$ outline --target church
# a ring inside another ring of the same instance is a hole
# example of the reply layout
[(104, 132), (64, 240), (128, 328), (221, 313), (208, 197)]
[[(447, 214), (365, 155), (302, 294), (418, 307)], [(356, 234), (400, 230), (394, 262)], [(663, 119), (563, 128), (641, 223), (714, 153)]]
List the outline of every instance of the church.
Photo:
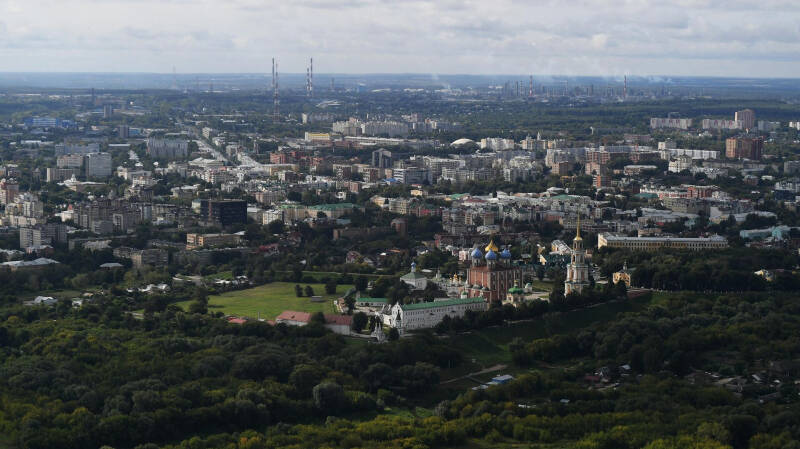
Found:
[(501, 252), (493, 240), (484, 248), (485, 254), (481, 252), (479, 248), (475, 248), (471, 253), (471, 265), (468, 269), (465, 283), (460, 292), (468, 297), (481, 297), (489, 301), (501, 302), (505, 299), (509, 288), (522, 281), (522, 268), (512, 265), (511, 260), (512, 256), (510, 251), (507, 247)]
[(580, 218), (578, 218), (576, 236), (573, 241), (573, 245), (570, 262), (567, 267), (566, 278), (564, 286), (564, 294), (576, 293), (581, 294), (583, 290), (589, 286), (589, 269), (586, 260), (586, 252), (583, 245), (583, 240), (580, 235)]

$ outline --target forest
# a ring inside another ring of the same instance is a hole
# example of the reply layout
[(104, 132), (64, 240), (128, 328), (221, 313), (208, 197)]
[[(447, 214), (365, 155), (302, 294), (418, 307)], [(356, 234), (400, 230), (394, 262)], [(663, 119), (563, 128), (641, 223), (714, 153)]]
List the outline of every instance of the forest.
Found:
[[(462, 337), (456, 329), (440, 337), (426, 333), (381, 345), (345, 339), (313, 324), (301, 329), (255, 322), (237, 326), (208, 316), (168, 310), (137, 319), (112, 303), (101, 302), (80, 309), (7, 307), (0, 312), (0, 434), (0, 446), (26, 448), (150, 448), (405, 447), (518, 447), (519, 442), (535, 448), (800, 448), (800, 403), (795, 380), (800, 373), (800, 307), (792, 294), (659, 294), (634, 311), (535, 339), (516, 339), (509, 344), (514, 382), (431, 401), (443, 376), (470, 356), (447, 342)], [(552, 310), (524, 325), (541, 326), (545, 320), (569, 320), (564, 311)], [(600, 389), (586, 382), (591, 373), (600, 372), (613, 382)], [(721, 386), (719, 378), (741, 379), (738, 389)]]

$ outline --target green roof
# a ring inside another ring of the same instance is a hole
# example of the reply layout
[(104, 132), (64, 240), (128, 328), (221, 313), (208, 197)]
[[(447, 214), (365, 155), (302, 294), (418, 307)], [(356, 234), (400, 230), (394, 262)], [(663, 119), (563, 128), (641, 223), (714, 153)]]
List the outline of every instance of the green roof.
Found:
[(575, 195), (564, 194), (560, 194), (558, 195), (552, 196), (548, 199), (561, 200), (570, 200), (574, 198), (575, 198), (579, 197)]
[(308, 209), (317, 210), (328, 210), (347, 209), (351, 209), (359, 207), (352, 203), (332, 203), (330, 204), (322, 204), (318, 205), (308, 206)]
[(387, 298), (369, 297), (361, 297), (356, 300), (358, 302), (375, 302), (388, 303), (388, 299)]
[(412, 304), (406, 304), (400, 306), (404, 311), (411, 310), (429, 309), (432, 308), (459, 305), (478, 303), (485, 303), (485, 299), (480, 297), (475, 298), (461, 298), (438, 301), (430, 302), (424, 302)]
[(511, 287), (508, 291), (508, 293), (515, 294), (520, 294), (524, 293), (524, 290), (521, 288), (517, 286), (513, 286), (515, 287)]

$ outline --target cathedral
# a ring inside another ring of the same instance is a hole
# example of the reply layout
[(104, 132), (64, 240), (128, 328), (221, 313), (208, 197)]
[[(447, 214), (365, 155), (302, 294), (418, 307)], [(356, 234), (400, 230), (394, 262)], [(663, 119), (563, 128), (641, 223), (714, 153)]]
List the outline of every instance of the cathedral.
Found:
[(564, 289), (564, 294), (567, 295), (574, 292), (579, 294), (583, 292), (584, 288), (589, 287), (589, 269), (585, 259), (586, 253), (583, 245), (583, 241), (580, 235), (580, 217), (577, 224), (576, 236), (573, 242), (573, 247), (571, 253), (571, 260), (567, 267), (566, 278)]
[(501, 302), (505, 299), (509, 288), (522, 281), (522, 268), (511, 265), (511, 251), (507, 247), (501, 251), (492, 239), (488, 245), (484, 248), (485, 254), (481, 252), (479, 248), (475, 248), (471, 253), (471, 265), (468, 269), (466, 279), (461, 293), (469, 297), (481, 297), (489, 301)]

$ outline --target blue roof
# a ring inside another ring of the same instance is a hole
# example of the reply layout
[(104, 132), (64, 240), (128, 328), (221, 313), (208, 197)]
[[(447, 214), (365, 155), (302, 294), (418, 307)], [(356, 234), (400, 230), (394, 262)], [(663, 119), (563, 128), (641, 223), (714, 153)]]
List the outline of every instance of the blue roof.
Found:
[(510, 259), (512, 256), (508, 248), (506, 248), (501, 252), (500, 257), (506, 259)]
[(471, 254), (471, 258), (477, 258), (475, 259), (483, 257), (483, 255), (481, 251), (477, 248), (475, 248)]
[(487, 255), (485, 256), (486, 260), (495, 260), (498, 258), (497, 253), (496, 253), (492, 250), (491, 250), (485, 254)]

